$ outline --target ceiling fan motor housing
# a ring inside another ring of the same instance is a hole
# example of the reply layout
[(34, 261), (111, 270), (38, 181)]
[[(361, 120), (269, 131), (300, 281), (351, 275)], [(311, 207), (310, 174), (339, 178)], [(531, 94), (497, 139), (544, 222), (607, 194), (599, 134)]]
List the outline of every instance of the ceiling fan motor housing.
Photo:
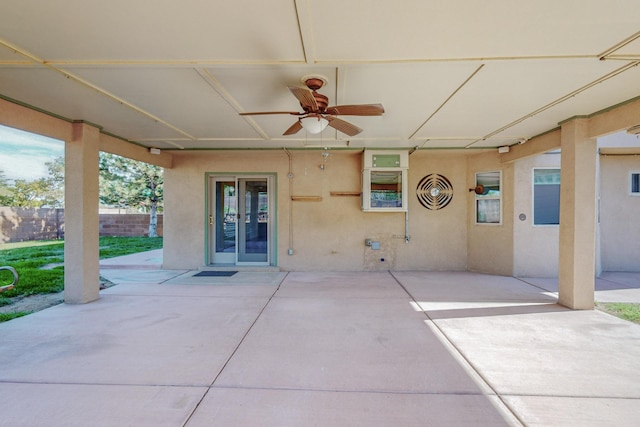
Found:
[(318, 108), (320, 112), (324, 112), (326, 109), (328, 105), (328, 97), (314, 91), (313, 93), (313, 97), (314, 97), (318, 106)]

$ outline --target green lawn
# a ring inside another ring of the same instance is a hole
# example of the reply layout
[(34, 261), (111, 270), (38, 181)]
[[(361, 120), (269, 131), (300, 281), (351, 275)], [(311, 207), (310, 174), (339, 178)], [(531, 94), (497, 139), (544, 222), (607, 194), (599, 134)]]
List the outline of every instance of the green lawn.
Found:
[(597, 303), (597, 308), (598, 308), (608, 313), (626, 320), (636, 323), (640, 324), (640, 304), (628, 303)]
[[(64, 262), (64, 241), (48, 241), (46, 242), (22, 242), (18, 244), (0, 244), (0, 266), (11, 266), (17, 270), (19, 275), (19, 284), (12, 290), (0, 293), (0, 306), (11, 303), (8, 298), (22, 296), (45, 293), (55, 293), (63, 290), (64, 284), (64, 266), (60, 265)], [(100, 259), (108, 258), (162, 248), (163, 242), (162, 237), (155, 238), (141, 237), (100, 237)], [(7, 271), (0, 271), (0, 286), (11, 283), (12, 275)]]

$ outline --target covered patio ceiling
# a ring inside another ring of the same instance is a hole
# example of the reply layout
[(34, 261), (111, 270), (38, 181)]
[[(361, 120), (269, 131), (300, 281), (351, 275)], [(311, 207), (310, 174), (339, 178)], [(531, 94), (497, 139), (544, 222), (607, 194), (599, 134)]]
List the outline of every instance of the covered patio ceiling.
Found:
[[(301, 148), (306, 146), (397, 147), (464, 149), (490, 148), (515, 144), (557, 127), (559, 122), (578, 115), (588, 115), (640, 96), (640, 3), (636, 0), (528, 1), (497, 0), (484, 2), (442, 0), (426, 1), (263, 0), (107, 1), (66, 0), (3, 0), (0, 16), (0, 93), (2, 97), (67, 119), (91, 122), (108, 133), (143, 146), (166, 150), (234, 148)], [(301, 111), (298, 103), (286, 86), (302, 86), (301, 77), (312, 73), (327, 76), (328, 84), (319, 91), (329, 97), (329, 105), (382, 103), (386, 111), (382, 117), (341, 117), (364, 130), (353, 138), (329, 128), (320, 135), (308, 135), (304, 130), (290, 136), (281, 135), (296, 119), (293, 115), (239, 116), (246, 111)]]

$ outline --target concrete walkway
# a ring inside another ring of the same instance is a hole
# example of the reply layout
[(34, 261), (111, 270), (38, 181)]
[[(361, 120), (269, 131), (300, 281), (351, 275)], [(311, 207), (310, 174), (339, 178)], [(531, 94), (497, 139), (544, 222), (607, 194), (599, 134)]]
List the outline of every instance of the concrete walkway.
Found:
[(230, 277), (192, 277), (197, 272), (138, 269), (120, 263), (118, 268), (106, 268), (100, 273), (120, 285), (101, 291), (101, 300), (85, 305), (61, 305), (0, 325), (0, 394), (3, 400), (0, 425), (15, 426), (450, 426), (548, 425), (612, 426), (637, 425), (640, 413), (640, 327), (598, 311), (572, 311), (556, 305), (554, 293), (520, 279), (463, 272), (348, 272), (324, 273), (240, 272)]

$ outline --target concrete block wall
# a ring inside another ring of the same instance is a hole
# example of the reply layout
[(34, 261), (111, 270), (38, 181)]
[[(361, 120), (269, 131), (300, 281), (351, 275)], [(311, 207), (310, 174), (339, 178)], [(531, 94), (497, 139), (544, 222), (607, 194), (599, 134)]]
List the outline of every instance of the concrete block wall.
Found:
[(50, 209), (46, 208), (40, 209), (26, 208), (0, 207), (0, 243), (14, 242), (32, 240), (46, 240), (59, 239), (64, 237), (64, 209)]
[[(99, 230), (101, 236), (125, 236), (129, 237), (148, 236), (149, 220), (149, 215), (145, 214), (99, 214), (100, 221)], [(163, 236), (163, 215), (157, 215), (157, 231), (159, 236)]]
[[(0, 207), (0, 244), (5, 243), (36, 240), (51, 240), (64, 238), (64, 209), (54, 209), (44, 208), (40, 209), (7, 207)], [(99, 232), (101, 236), (124, 236), (135, 237), (148, 235), (149, 214), (100, 214)], [(163, 235), (163, 215), (159, 214), (157, 229), (159, 237)]]

